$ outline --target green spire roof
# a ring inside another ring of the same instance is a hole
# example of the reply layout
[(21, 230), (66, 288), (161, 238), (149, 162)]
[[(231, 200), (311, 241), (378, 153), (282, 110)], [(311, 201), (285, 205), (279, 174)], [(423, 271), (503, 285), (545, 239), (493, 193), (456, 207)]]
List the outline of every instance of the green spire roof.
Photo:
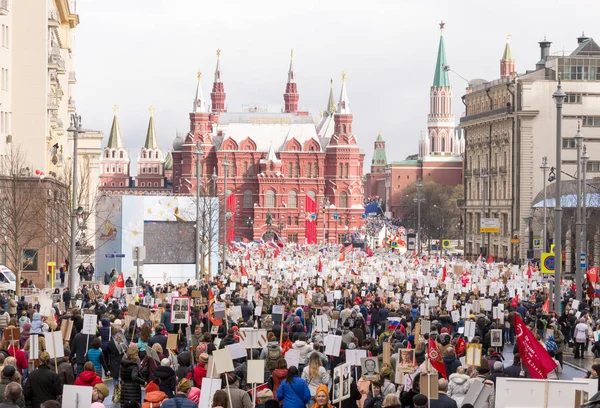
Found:
[(376, 142), (384, 142), (384, 140), (380, 132), (377, 137)]
[(386, 153), (384, 149), (375, 149), (373, 157), (373, 161), (372, 164), (375, 165), (387, 165), (387, 162)]
[(155, 128), (154, 123), (153, 117), (151, 114), (148, 127), (147, 134), (144, 147), (147, 149), (156, 149), (158, 146)]
[(510, 44), (510, 36), (511, 35), (507, 36), (506, 43), (504, 51), (502, 58), (503, 61), (512, 61), (512, 54)]
[(164, 164), (164, 170), (172, 170), (173, 168), (173, 159), (171, 151), (169, 150), (167, 153)]
[(435, 87), (450, 87), (450, 83), (448, 73), (444, 68), (447, 65), (445, 51), (443, 36), (443, 32), (440, 36), (437, 59), (434, 78), (433, 85)]
[(122, 141), (120, 128), (118, 120), (116, 113), (116, 108), (115, 113), (112, 124), (108, 142), (107, 147), (112, 148), (123, 148), (123, 143)]
[(333, 86), (332, 84), (333, 80), (331, 80), (330, 83), (330, 92), (328, 101), (327, 110), (328, 113), (332, 113), (336, 111), (336, 105), (333, 93)]

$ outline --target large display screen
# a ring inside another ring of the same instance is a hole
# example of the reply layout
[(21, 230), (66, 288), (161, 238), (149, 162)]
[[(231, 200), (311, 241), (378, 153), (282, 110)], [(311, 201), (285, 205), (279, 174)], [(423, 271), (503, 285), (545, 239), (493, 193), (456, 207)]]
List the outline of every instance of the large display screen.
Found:
[(146, 250), (145, 264), (191, 264), (195, 263), (194, 255), (195, 249), (195, 223), (183, 221), (144, 221), (144, 243)]

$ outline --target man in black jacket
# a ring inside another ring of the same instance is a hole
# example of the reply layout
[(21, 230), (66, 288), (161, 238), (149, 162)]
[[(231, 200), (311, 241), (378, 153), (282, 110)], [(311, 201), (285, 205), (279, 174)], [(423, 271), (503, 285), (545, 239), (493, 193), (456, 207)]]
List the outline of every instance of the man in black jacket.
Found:
[(83, 367), (87, 359), (86, 351), (91, 347), (91, 341), (96, 336), (92, 336), (79, 332), (74, 338), (72, 345), (72, 353), (74, 354), (76, 366), (76, 378), (83, 372)]
[(70, 293), (68, 288), (64, 288), (62, 296), (63, 301), (65, 304), (65, 310), (68, 311), (71, 305), (71, 293)]
[(39, 408), (44, 401), (51, 400), (58, 400), (63, 392), (63, 384), (58, 375), (49, 367), (50, 355), (46, 352), (42, 352), (39, 357), (39, 367), (31, 372), (25, 381), (23, 389), (25, 398), (31, 408)]
[(155, 331), (155, 335), (150, 338), (148, 342), (148, 346), (151, 347), (156, 343), (160, 344), (164, 352), (165, 351), (167, 350), (167, 336), (166, 336), (162, 334), (165, 329), (163, 325), (159, 324), (158, 326), (157, 324)]

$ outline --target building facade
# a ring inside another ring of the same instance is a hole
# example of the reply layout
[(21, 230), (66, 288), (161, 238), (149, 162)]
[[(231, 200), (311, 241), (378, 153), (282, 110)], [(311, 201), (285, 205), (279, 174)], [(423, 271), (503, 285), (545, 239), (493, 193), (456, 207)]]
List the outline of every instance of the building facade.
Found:
[[(227, 240), (266, 240), (280, 238), (299, 243), (342, 242), (362, 227), (363, 201), (364, 190), (362, 169), (364, 157), (357, 144), (344, 74), (339, 98), (336, 104), (331, 86), (325, 111), (316, 120), (308, 112), (300, 110), (298, 104), (300, 96), (292, 57), (290, 61), (283, 98), (285, 106), (280, 113), (255, 105), (234, 113), (226, 110), (226, 97), (219, 52), (209, 101), (205, 98), (202, 88), (202, 75), (198, 74), (194, 101), (189, 115), (190, 129), (188, 133), (175, 135), (173, 150), (164, 155), (159, 148), (151, 116), (145, 144), (138, 158), (138, 176), (131, 178), (129, 154), (123, 144), (116, 112), (107, 144), (102, 154), (100, 187), (106, 195), (140, 193), (184, 195), (195, 195), (198, 178), (201, 183), (201, 194), (226, 200)], [(200, 176), (196, 174), (196, 157), (201, 159)]]
[(405, 215), (401, 207), (401, 199), (405, 194), (404, 190), (409, 186), (418, 181), (432, 181), (440, 185), (452, 187), (462, 183), (463, 167), (464, 138), (460, 129), (456, 127), (452, 104), (452, 91), (447, 68), (442, 23), (433, 83), (430, 89), (430, 105), (427, 117), (427, 134), (420, 137), (417, 154), (408, 157), (404, 160), (387, 163), (385, 152), (385, 143), (379, 134), (375, 144), (375, 149), (370, 173), (366, 175), (367, 187), (365, 194), (366, 199), (374, 196), (385, 197), (385, 211), (388, 216), (395, 219), (403, 219)]
[[(474, 257), (480, 253), (482, 244), (479, 223), (482, 213), (489, 218), (499, 218), (500, 232), (484, 236), (484, 246), (488, 253), (503, 259), (525, 260), (532, 244), (531, 237), (543, 238), (542, 229), (541, 204), (533, 201), (543, 192), (542, 158), (547, 157), (549, 167), (555, 166), (556, 107), (551, 95), (557, 90), (559, 77), (562, 77), (562, 88), (567, 95), (563, 109), (562, 169), (565, 174), (563, 178), (576, 175), (576, 147), (575, 136), (580, 125), (590, 159), (587, 170), (588, 178), (597, 177), (599, 169), (600, 146), (593, 142), (600, 137), (600, 120), (598, 120), (600, 85), (600, 48), (593, 39), (583, 35), (577, 39), (576, 48), (569, 56), (550, 56), (551, 42), (544, 40), (539, 43), (541, 56), (534, 69), (522, 74), (516, 74), (508, 41), (500, 63), (500, 78), (493, 81), (475, 80), (465, 96), (466, 114), (460, 121), (466, 135), (466, 171), (465, 184), (466, 252)], [(564, 232), (566, 253), (573, 252), (575, 222), (565, 221)], [(597, 259), (598, 240), (597, 231), (588, 231), (589, 251)], [(573, 256), (566, 256), (565, 271), (571, 271), (574, 265)], [(574, 194), (567, 185), (564, 195)], [(552, 226), (552, 216), (549, 210), (548, 223)], [(550, 226), (547, 241), (551, 240), (552, 230)], [(483, 212), (483, 199), (485, 193), (486, 208)]]

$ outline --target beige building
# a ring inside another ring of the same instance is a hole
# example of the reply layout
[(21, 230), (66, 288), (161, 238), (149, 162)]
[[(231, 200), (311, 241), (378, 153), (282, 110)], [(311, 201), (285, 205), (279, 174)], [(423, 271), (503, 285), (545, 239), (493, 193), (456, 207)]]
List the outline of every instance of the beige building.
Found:
[[(500, 64), (501, 78), (493, 81), (473, 80), (464, 98), (467, 114), (460, 119), (466, 135), (465, 205), (466, 225), (466, 253), (477, 257), (481, 246), (480, 221), (482, 214), (485, 184), (486, 218), (499, 218), (499, 233), (492, 233), (485, 237), (486, 253), (501, 259), (526, 259), (530, 241), (529, 218), (533, 219), (532, 226), (533, 238), (542, 237), (542, 214), (539, 196), (543, 191), (542, 157), (547, 156), (549, 167), (556, 166), (556, 106), (551, 96), (557, 89), (559, 74), (562, 79), (562, 87), (567, 96), (563, 110), (562, 168), (564, 181), (570, 180), (569, 175), (576, 176), (576, 150), (574, 137), (580, 124), (589, 156), (588, 179), (599, 176), (600, 170), (600, 126), (600, 47), (590, 38), (584, 36), (577, 38), (576, 48), (569, 56), (550, 56), (551, 43), (545, 40), (540, 42), (541, 56), (534, 69), (523, 74), (516, 74), (508, 41)], [(569, 254), (572, 250), (574, 223), (571, 210), (566, 208), (563, 219), (564, 247)], [(549, 235), (551, 240), (553, 231), (552, 212), (548, 210)], [(572, 256), (565, 256), (566, 272), (572, 269)], [(593, 242), (594, 234), (588, 233), (590, 251), (599, 245)], [(548, 207), (553, 205), (553, 195), (548, 191)], [(562, 187), (565, 195), (575, 193), (567, 187)], [(535, 251), (536, 259), (540, 251)]]

